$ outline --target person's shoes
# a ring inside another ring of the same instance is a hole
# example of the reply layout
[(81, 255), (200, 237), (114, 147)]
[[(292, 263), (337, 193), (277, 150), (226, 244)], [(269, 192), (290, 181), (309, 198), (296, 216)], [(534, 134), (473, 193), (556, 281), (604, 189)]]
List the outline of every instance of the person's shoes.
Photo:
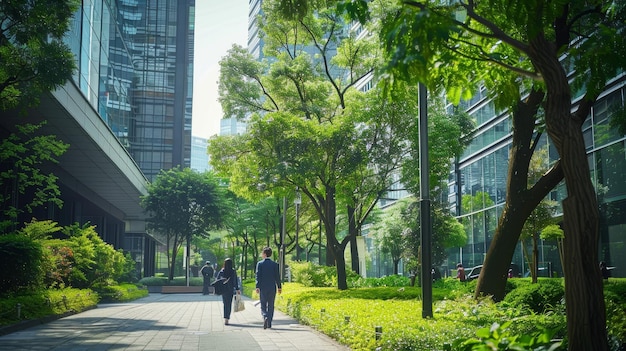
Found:
[(264, 320), (263, 329), (267, 329), (269, 325), (269, 322), (267, 318), (265, 316)]
[(226, 319), (224, 319), (224, 324), (227, 325), (229, 325), (229, 319), (224, 318)]

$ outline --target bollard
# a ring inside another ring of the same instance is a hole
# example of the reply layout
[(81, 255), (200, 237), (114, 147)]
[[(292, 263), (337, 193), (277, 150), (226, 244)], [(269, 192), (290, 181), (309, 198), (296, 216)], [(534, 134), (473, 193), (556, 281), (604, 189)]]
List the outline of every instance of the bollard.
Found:
[(375, 338), (376, 340), (380, 340), (382, 336), (382, 326), (376, 326), (375, 329)]
[(350, 316), (344, 316), (344, 320), (345, 324), (349, 324), (350, 320)]
[(16, 308), (17, 306), (17, 319), (20, 320), (21, 320), (21, 303), (17, 303)]
[(322, 308), (320, 311), (320, 321), (324, 319), (323, 318), (325, 312), (325, 308)]
[(69, 308), (67, 306), (67, 298), (64, 294), (62, 297), (62, 301), (64, 305), (65, 309)]

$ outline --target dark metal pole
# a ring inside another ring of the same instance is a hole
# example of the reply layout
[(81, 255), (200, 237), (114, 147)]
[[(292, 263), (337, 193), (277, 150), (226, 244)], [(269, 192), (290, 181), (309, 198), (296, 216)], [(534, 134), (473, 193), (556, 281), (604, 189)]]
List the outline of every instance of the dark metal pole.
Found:
[(280, 268), (280, 279), (283, 280), (285, 271), (285, 242), (286, 220), (286, 216), (287, 202), (286, 197), (283, 197), (283, 207), (282, 222), (282, 226), (280, 236), (280, 243), (279, 256), (280, 264), (279, 262)]
[(300, 257), (299, 236), (299, 207), (302, 201), (300, 192), (298, 187), (296, 187), (296, 191), (294, 201), (296, 213), (296, 218), (295, 239), (295, 240), (296, 261), (300, 262)]
[(431, 244), (432, 227), (431, 220), (431, 207), (429, 193), (429, 170), (428, 147), (428, 128), (427, 105), (427, 88), (423, 83), (419, 83), (419, 142), (420, 186), (420, 214), (421, 254), (421, 259), (422, 307), (422, 318), (433, 317), (432, 304), (432, 281)]

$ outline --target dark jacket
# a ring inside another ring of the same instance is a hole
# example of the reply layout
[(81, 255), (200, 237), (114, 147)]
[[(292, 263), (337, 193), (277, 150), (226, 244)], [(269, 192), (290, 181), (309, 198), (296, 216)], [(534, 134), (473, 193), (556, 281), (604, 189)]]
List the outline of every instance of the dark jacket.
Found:
[(275, 292), (277, 288), (282, 288), (279, 270), (279, 264), (275, 262), (268, 258), (265, 259), (257, 263), (256, 272), (256, 288), (263, 290), (272, 290), (272, 288)]
[(225, 272), (223, 268), (218, 272), (216, 279), (217, 282), (218, 280), (222, 278), (226, 278), (230, 277), (231, 278), (228, 282), (227, 284), (228, 288), (224, 290), (226, 290), (226, 294), (231, 294), (231, 295), (235, 294), (235, 290), (240, 290), (239, 281), (237, 277), (236, 271), (234, 269), (229, 273), (231, 274), (225, 274), (228, 272)]

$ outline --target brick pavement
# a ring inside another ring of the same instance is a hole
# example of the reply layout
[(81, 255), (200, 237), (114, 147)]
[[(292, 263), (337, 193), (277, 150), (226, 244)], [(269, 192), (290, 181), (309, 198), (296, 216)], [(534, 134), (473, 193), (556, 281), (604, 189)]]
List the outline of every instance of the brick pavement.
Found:
[(212, 295), (190, 294), (150, 294), (150, 296), (132, 302), (115, 304), (100, 304), (97, 308), (9, 334), (0, 337), (0, 351), (9, 350), (47, 350), (80, 351), (129, 350), (246, 351), (258, 350), (269, 351), (281, 350), (298, 351), (345, 351), (349, 349), (324, 335), (276, 310), (272, 328), (264, 330), (259, 308), (249, 299), (244, 297), (246, 310), (231, 314), (230, 326), (223, 323), (221, 297)]

